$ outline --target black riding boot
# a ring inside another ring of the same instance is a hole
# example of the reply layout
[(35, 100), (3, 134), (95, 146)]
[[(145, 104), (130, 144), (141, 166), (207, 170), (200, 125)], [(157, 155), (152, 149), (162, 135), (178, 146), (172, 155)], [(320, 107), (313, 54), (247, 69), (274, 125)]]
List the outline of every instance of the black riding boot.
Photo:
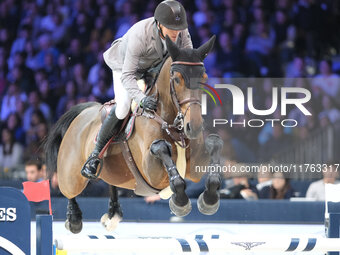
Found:
[(118, 119), (115, 113), (115, 111), (116, 107), (114, 106), (104, 121), (98, 134), (95, 148), (89, 157), (87, 161), (81, 170), (81, 174), (85, 177), (89, 178), (90, 179), (96, 179), (97, 177), (96, 176), (97, 168), (100, 162), (100, 160), (98, 157), (100, 153), (109, 140), (118, 132), (123, 120)]

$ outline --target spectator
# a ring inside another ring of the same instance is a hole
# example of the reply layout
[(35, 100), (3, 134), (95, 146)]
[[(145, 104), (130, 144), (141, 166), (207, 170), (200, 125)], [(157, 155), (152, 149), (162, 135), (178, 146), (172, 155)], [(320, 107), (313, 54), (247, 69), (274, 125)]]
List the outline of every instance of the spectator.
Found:
[[(50, 87), (54, 88), (56, 87), (58, 76), (56, 62), (55, 62), (53, 54), (50, 52), (49, 52), (45, 54), (44, 63), (44, 68), (45, 74), (47, 77), (47, 79), (52, 86)], [(39, 84), (37, 84), (38, 86), (39, 88)]]
[(32, 70), (36, 67), (35, 61), (36, 52), (31, 41), (27, 41), (25, 45), (26, 60), (25, 63), (26, 67)]
[(270, 171), (269, 170), (268, 166), (261, 166), (259, 171), (257, 175), (258, 185), (257, 183), (256, 188), (258, 192), (259, 194), (263, 188), (272, 185), (272, 175)]
[[(33, 79), (34, 75), (31, 69), (25, 65), (27, 55), (26, 52), (18, 52), (14, 54), (12, 63), (8, 64), (9, 68), (13, 71), (8, 74), (8, 79), (17, 83), (20, 85), (21, 90), (27, 93), (35, 89), (35, 87), (33, 83)], [(18, 68), (20, 72), (16, 71), (14, 73), (15, 68)]]
[(27, 181), (35, 182), (39, 182), (43, 180), (45, 175), (43, 168), (43, 165), (40, 159), (29, 159), (25, 164), (25, 169)]
[(247, 57), (251, 62), (251, 72), (256, 74), (257, 73), (262, 72), (262, 76), (266, 74), (260, 70), (263, 66), (264, 67), (268, 66), (268, 59), (269, 55), (273, 49), (274, 43), (273, 39), (269, 33), (269, 29), (267, 23), (261, 22), (256, 24), (256, 29), (254, 35), (249, 36), (246, 43), (246, 47)]
[(72, 79), (72, 72), (71, 67), (69, 64), (69, 60), (66, 55), (67, 54), (61, 53), (58, 59), (57, 70), (57, 82), (56, 87), (61, 90), (65, 87), (66, 82)]
[(96, 85), (98, 82), (100, 78), (104, 78), (103, 75), (107, 69), (106, 68), (103, 57), (103, 53), (102, 50), (99, 54), (98, 52), (96, 64), (91, 67), (89, 71), (88, 78), (88, 82), (92, 87)]
[(264, 144), (260, 150), (260, 158), (264, 161), (266, 162), (270, 160), (273, 156), (281, 151), (291, 144), (291, 140), (289, 135), (284, 134), (284, 132), (283, 128), (280, 124), (276, 123), (273, 127), (273, 134), (271, 138)]
[(43, 80), (38, 86), (39, 94), (40, 92), (41, 102), (44, 103), (50, 107), (50, 109), (55, 109), (57, 104), (57, 98), (55, 95), (54, 90), (51, 86), (50, 82), (47, 80)]
[(81, 46), (83, 48), (85, 48), (88, 44), (90, 38), (90, 34), (89, 31), (91, 31), (91, 23), (90, 23), (87, 15), (83, 12), (80, 13), (79, 12), (76, 18), (75, 23), (73, 23), (70, 29), (70, 31), (71, 35), (75, 38), (78, 38)]
[(291, 78), (300, 78), (307, 77), (307, 73), (304, 59), (302, 57), (296, 56), (292, 62), (293, 63), (289, 63), (286, 68), (286, 72), (285, 76)]
[(74, 80), (77, 87), (78, 95), (80, 96), (87, 97), (90, 93), (91, 88), (89, 84), (87, 82), (87, 77), (86, 75), (87, 73), (83, 64), (79, 63), (78, 63), (74, 66), (73, 70), (74, 76)]
[(210, 16), (213, 15), (211, 12), (209, 4), (209, 1), (205, 0), (197, 0), (199, 1), (195, 1), (198, 11), (195, 12), (193, 16), (193, 20), (195, 24), (196, 27), (199, 27), (206, 23), (210, 20)]
[(297, 28), (297, 44), (296, 46), (298, 51), (305, 53), (305, 52), (310, 56), (315, 56), (316, 45), (315, 44), (314, 28), (316, 27), (316, 17), (318, 17), (317, 8), (315, 8), (315, 4), (313, 1), (305, 0), (300, 0), (295, 3), (294, 9), (294, 23)]
[(279, 52), (280, 59), (283, 65), (285, 66), (286, 64), (287, 63), (293, 60), (295, 54), (299, 52), (300, 51), (296, 51), (296, 28), (294, 25), (290, 25), (287, 29), (287, 31), (286, 40), (281, 43), (278, 48)]
[(32, 91), (36, 88), (35, 87), (33, 83), (33, 77), (29, 76), (28, 77), (28, 72), (25, 73), (25, 68), (24, 68), (20, 66), (14, 66), (12, 70), (10, 71), (8, 75), (8, 79), (10, 82), (18, 84), (18, 85), (23, 92), (28, 93), (31, 91)]
[(20, 30), (17, 38), (13, 43), (11, 49), (10, 55), (13, 56), (14, 56), (15, 53), (19, 52), (23, 52), (25, 48), (25, 46), (28, 41), (31, 34), (31, 30), (32, 28), (28, 25), (23, 25)]
[(246, 40), (245, 32), (245, 28), (244, 24), (238, 23), (234, 25), (233, 30), (232, 42), (233, 46), (238, 48), (242, 51), (244, 49)]
[(36, 91), (32, 91), (29, 95), (29, 106), (25, 112), (24, 114), (23, 125), (25, 131), (28, 131), (31, 127), (31, 123), (33, 112), (39, 110), (43, 113), (44, 117), (48, 123), (51, 121), (51, 111), (49, 106), (45, 103), (41, 102), (40, 94)]
[(328, 60), (324, 60), (320, 62), (319, 70), (320, 68), (320, 74), (316, 76), (315, 77), (313, 81), (312, 87), (315, 94), (320, 94), (324, 93), (331, 97), (336, 101), (334, 102), (340, 103), (340, 76), (332, 72), (332, 61)]
[(288, 25), (289, 27), (289, 23), (287, 15), (282, 9), (280, 9), (276, 11), (275, 16), (274, 28), (275, 34), (275, 44), (278, 45), (279, 45), (286, 40)]
[(66, 23), (63, 19), (63, 16), (61, 12), (60, 14), (60, 10), (59, 8), (58, 12), (54, 13), (52, 18), (53, 20), (53, 25), (54, 27), (52, 31), (51, 32), (51, 37), (57, 46), (64, 46), (66, 40), (68, 29), (68, 27)]
[(112, 87), (110, 86), (111, 84), (106, 81), (102, 78), (100, 78), (96, 86), (93, 87), (92, 91), (92, 95), (93, 95), (98, 99), (96, 100), (103, 104), (104, 103), (111, 100), (114, 96)]
[[(9, 32), (9, 27), (8, 29), (6, 25), (5, 27), (7, 28), (0, 28), (0, 45), (4, 48), (6, 52), (10, 52), (11, 42)], [(7, 21), (6, 24), (8, 24)]]
[(43, 143), (45, 139), (48, 134), (48, 127), (46, 123), (42, 122), (43, 123), (39, 123), (33, 131), (35, 133), (31, 133), (31, 139), (29, 143), (27, 144), (25, 152), (25, 159), (35, 156), (40, 158), (44, 158), (45, 157), (45, 153), (43, 149)]
[(323, 179), (311, 183), (308, 189), (306, 194), (306, 198), (313, 199), (319, 201), (324, 201), (325, 199), (325, 184), (329, 183), (330, 184), (336, 184), (340, 182), (336, 180), (338, 176), (338, 173), (336, 169), (337, 167), (334, 165), (328, 165), (323, 168)]
[(6, 122), (7, 126), (7, 127), (14, 135), (14, 139), (22, 145), (25, 145), (25, 133), (23, 128), (22, 127), (22, 121), (19, 114), (16, 112), (12, 112), (8, 117)]
[(220, 196), (221, 198), (234, 199), (239, 199), (254, 200), (258, 199), (258, 197), (256, 187), (250, 184), (247, 177), (241, 176), (239, 177), (234, 177), (229, 181), (227, 182), (226, 187), (220, 190)]
[(144, 198), (145, 202), (149, 204), (152, 204), (160, 200), (161, 200), (161, 198), (159, 194), (154, 194), (156, 195), (147, 196)]
[(5, 52), (4, 53), (3, 48), (0, 47), (0, 97), (2, 97), (5, 91), (6, 85), (6, 79), (8, 71), (8, 65), (7, 67)]
[(113, 36), (111, 29), (108, 27), (108, 23), (106, 23), (104, 18), (101, 16), (100, 16), (96, 18), (95, 22), (95, 26), (91, 33), (91, 41), (97, 41), (100, 43), (100, 47), (102, 48), (106, 46), (106, 44), (112, 40)]
[(14, 134), (7, 128), (6, 127), (1, 130), (0, 158), (0, 171), (1, 175), (5, 174), (7, 176), (11, 175), (12, 171), (16, 170), (16, 169), (22, 161), (23, 148), (24, 147), (14, 140)]
[(323, 95), (322, 100), (323, 111), (319, 114), (319, 118), (320, 120), (323, 116), (327, 116), (327, 117), (331, 123), (334, 123), (340, 119), (340, 112), (335, 106), (331, 97), (327, 95)]
[(216, 64), (220, 70), (221, 69), (224, 76), (233, 77), (241, 76), (240, 75), (242, 72), (242, 63), (243, 65), (242, 59), (243, 57), (241, 52), (239, 48), (235, 47), (235, 49), (232, 44), (232, 39), (229, 33), (223, 32), (219, 35), (218, 43), (218, 47), (216, 63)]
[(27, 98), (26, 94), (21, 91), (17, 83), (11, 83), (9, 86), (7, 91), (5, 95), (2, 100), (1, 109), (1, 120), (3, 121), (7, 119), (10, 114), (16, 111), (16, 107), (18, 102), (21, 101), (26, 102)]
[(284, 176), (284, 174), (280, 172), (278, 172), (273, 174), (272, 185), (263, 187), (259, 193), (259, 198), (262, 199), (289, 199), (294, 196), (294, 192), (290, 184), (290, 182), (288, 178)]
[(46, 12), (47, 12), (45, 16), (41, 18), (40, 30), (43, 32), (50, 33), (56, 29), (56, 28), (55, 24), (53, 20), (53, 16), (54, 10), (53, 5), (52, 3), (48, 3), (46, 7)]
[(42, 68), (44, 68), (44, 65), (45, 55), (49, 53), (53, 55), (53, 61), (56, 61), (58, 57), (59, 53), (57, 49), (53, 46), (51, 38), (48, 34), (42, 34), (39, 38), (39, 48), (40, 50), (35, 57), (35, 63), (33, 69), (36, 70)]
[(38, 140), (38, 128), (40, 124), (46, 123), (46, 120), (43, 114), (40, 110), (34, 110), (32, 113), (30, 123), (30, 129), (26, 131), (27, 136), (26, 143), (27, 145), (33, 142)]
[(82, 55), (83, 51), (79, 38), (74, 38), (70, 41), (70, 45), (68, 49), (67, 53), (69, 64), (73, 66), (74, 65), (77, 63), (83, 63), (85, 59), (83, 53)]
[(57, 118), (58, 118), (65, 112), (69, 109), (67, 106), (69, 102), (75, 102), (77, 99), (77, 94), (78, 96), (77, 89), (77, 88), (74, 81), (73, 80), (69, 80), (66, 84), (65, 93), (65, 95), (60, 98), (58, 102), (56, 112)]

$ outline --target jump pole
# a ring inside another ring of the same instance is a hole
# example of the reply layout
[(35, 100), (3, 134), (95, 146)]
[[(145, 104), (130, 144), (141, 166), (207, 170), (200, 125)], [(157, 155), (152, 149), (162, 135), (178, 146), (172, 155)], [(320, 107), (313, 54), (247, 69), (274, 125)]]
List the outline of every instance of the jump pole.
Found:
[(70, 238), (60, 239), (56, 239), (55, 243), (57, 250), (65, 250), (70, 253), (75, 252), (80, 252), (118, 254), (138, 252), (152, 254), (160, 254), (165, 251), (168, 253), (180, 254), (185, 253), (192, 253), (209, 252), (213, 253), (238, 252), (269, 252), (267, 253), (282, 252), (336, 252), (340, 251), (340, 238), (294, 237), (272, 236), (265, 237), (255, 236), (243, 237), (245, 236), (229, 236), (216, 239), (211, 238), (207, 239), (187, 238), (142, 238), (106, 239)]

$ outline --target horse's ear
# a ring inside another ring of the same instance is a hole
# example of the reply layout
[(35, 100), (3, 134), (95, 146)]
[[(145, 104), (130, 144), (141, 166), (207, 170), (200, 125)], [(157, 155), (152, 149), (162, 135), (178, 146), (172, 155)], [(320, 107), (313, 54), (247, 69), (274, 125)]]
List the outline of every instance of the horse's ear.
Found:
[(180, 54), (180, 50), (175, 43), (173, 43), (171, 39), (170, 39), (168, 35), (166, 37), (166, 43), (167, 49), (173, 61), (175, 61)]
[(200, 46), (197, 50), (197, 52), (201, 60), (202, 61), (203, 61), (211, 50), (212, 50), (216, 37), (214, 34), (207, 42)]

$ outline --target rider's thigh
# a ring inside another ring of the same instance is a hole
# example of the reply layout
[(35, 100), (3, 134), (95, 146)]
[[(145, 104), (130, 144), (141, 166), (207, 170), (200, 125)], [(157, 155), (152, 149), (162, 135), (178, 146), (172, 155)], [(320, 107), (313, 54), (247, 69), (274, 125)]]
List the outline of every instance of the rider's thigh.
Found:
[(124, 119), (128, 114), (130, 110), (131, 101), (132, 101), (127, 91), (123, 86), (120, 79), (121, 77), (121, 73), (119, 72), (113, 72), (114, 86), (116, 106), (116, 111), (115, 111), (117, 118), (122, 119)]

